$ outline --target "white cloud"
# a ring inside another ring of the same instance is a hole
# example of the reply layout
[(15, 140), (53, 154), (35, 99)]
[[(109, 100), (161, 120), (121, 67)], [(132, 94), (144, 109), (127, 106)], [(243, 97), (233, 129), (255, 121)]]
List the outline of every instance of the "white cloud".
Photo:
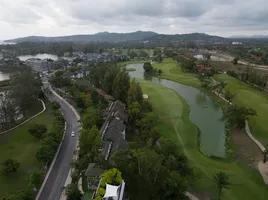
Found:
[(0, 24), (1, 26), (0, 39), (5, 39), (30, 35), (42, 35), (49, 36), (79, 34), (90, 34), (101, 31), (120, 32), (127, 32), (139, 30), (149, 30), (161, 33), (168, 33), (172, 34), (176, 33), (201, 32), (226, 36), (238, 34), (267, 34), (268, 28), (268, 0), (250, 0), (246, 1), (238, 0), (143, 0), (78, 0), (18, 0), (14, 1), (6, 0), (1, 0), (0, 9)]

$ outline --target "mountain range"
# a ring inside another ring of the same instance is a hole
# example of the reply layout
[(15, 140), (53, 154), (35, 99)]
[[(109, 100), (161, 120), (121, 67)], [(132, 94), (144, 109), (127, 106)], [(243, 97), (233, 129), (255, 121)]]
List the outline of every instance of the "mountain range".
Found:
[(214, 41), (218, 41), (225, 40), (225, 38), (217, 36), (213, 36), (202, 33), (179, 34), (169, 35), (163, 34), (159, 34), (154, 32), (146, 31), (135, 31), (137, 32), (125, 33), (116, 33), (102, 32), (94, 34), (88, 35), (75, 35), (65, 36), (53, 37), (35, 36), (31, 36), (6, 40), (4, 42), (20, 43), (21, 42), (114, 42), (135, 41), (167, 41), (190, 40), (195, 40)]

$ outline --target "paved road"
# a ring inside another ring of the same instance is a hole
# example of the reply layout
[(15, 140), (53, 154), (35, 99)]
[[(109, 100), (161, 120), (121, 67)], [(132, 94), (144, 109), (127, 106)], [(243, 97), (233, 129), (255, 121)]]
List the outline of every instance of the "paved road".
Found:
[[(78, 137), (71, 137), (71, 132), (74, 131), (77, 133), (78, 129), (78, 125), (77, 118), (75, 114), (71, 108), (63, 101), (60, 98), (53, 94), (51, 94), (50, 98), (51, 100), (59, 102), (61, 106), (61, 109), (65, 116), (67, 124), (66, 135), (60, 150), (56, 161), (49, 176), (42, 192), (39, 199), (42, 200), (59, 200), (63, 188), (70, 168), (69, 164), (72, 160), (74, 151), (75, 151)], [(45, 88), (49, 86), (48, 81), (44, 80), (43, 84)]]

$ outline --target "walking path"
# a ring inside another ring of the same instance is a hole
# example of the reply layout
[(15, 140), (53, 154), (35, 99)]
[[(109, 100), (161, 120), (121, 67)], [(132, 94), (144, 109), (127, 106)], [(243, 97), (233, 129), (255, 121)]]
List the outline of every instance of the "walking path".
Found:
[(26, 120), (20, 124), (8, 130), (1, 132), (0, 135), (4, 134), (17, 128), (21, 126), (29, 121), (34, 118), (38, 116), (43, 113), (46, 109), (45, 102), (44, 104), (43, 100), (39, 99), (37, 100), (41, 101), (43, 108), (43, 110), (35, 115)]

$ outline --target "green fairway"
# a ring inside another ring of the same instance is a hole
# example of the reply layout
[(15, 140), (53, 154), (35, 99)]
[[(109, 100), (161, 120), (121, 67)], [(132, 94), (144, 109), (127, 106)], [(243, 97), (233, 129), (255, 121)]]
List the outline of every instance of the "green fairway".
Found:
[(234, 103), (239, 104), (245, 105), (246, 107), (255, 109), (257, 112), (257, 116), (253, 117), (249, 120), (249, 123), (250, 129), (253, 135), (265, 145), (268, 144), (268, 128), (267, 124), (268, 102), (268, 93), (259, 90), (251, 87), (247, 85), (239, 80), (229, 76), (230, 75), (224, 74), (220, 74), (222, 75), (214, 75), (215, 79), (227, 81), (228, 85), (226, 86), (226, 90), (230, 91), (236, 95), (234, 99)]
[[(35, 156), (36, 150), (40, 146), (40, 142), (35, 138), (28, 133), (29, 125), (34, 123), (43, 124), (47, 125), (48, 132), (52, 126), (54, 118), (51, 110), (49, 109), (37, 117), (31, 120), (25, 124), (18, 128), (1, 136), (0, 137), (0, 197), (5, 195), (27, 187), (28, 183), (27, 178), (29, 173), (40, 168), (40, 164), (37, 160)], [(19, 170), (15, 173), (8, 176), (3, 175), (3, 169), (2, 164), (7, 158), (12, 158), (18, 160), (20, 164)]]
[(230, 177), (232, 184), (229, 190), (224, 189), (222, 199), (225, 200), (266, 200), (268, 197), (268, 192), (267, 187), (264, 183), (262, 178), (256, 169), (252, 169), (241, 163), (235, 162), (229, 162), (221, 160), (210, 159), (199, 152), (197, 145), (197, 137), (198, 133), (197, 129), (189, 119), (189, 108), (185, 101), (174, 91), (160, 85), (158, 85), (148, 81), (138, 80), (141, 84), (144, 93), (149, 95), (148, 101), (152, 103), (154, 112), (159, 118), (157, 128), (159, 133), (175, 142), (180, 150), (183, 151), (187, 155), (194, 170), (195, 178), (190, 181), (190, 189), (193, 188), (197, 193), (202, 192), (207, 192), (215, 199), (217, 196), (217, 189), (212, 179), (212, 175), (217, 172), (222, 171), (226, 172)]
[(153, 68), (160, 69), (164, 72), (159, 77), (166, 79), (172, 80), (183, 84), (192, 86), (196, 87), (200, 87), (200, 82), (194, 74), (188, 73), (184, 73), (179, 66), (175, 61), (169, 58), (170, 59), (164, 59), (163, 62), (159, 63), (153, 64)]

